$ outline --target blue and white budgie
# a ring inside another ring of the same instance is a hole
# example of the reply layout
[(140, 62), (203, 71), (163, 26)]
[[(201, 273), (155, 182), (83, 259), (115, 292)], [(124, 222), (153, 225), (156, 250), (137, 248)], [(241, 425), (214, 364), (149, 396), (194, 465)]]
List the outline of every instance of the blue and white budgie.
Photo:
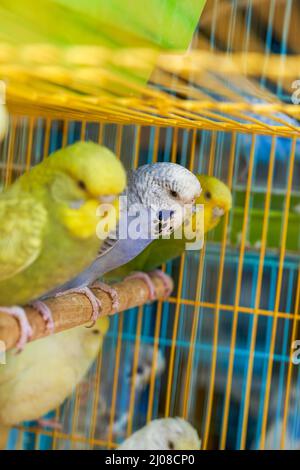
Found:
[[(88, 286), (97, 287), (110, 294), (113, 302), (113, 309), (118, 310), (118, 295), (114, 289), (101, 282), (94, 283), (105, 274), (130, 261), (145, 249), (153, 239), (153, 230), (167, 235), (182, 225), (187, 214), (186, 208), (190, 209), (195, 200), (201, 194), (201, 186), (197, 178), (188, 170), (180, 165), (172, 163), (155, 163), (142, 166), (135, 170), (131, 170), (128, 174), (128, 186), (123, 195), (127, 197), (127, 207), (121, 206), (120, 218), (116, 233), (118, 237), (110, 236), (102, 245), (98, 256), (92, 264), (77, 277), (56, 289), (48, 293), (46, 297), (54, 295), (62, 295), (74, 292), (81, 293), (87, 296), (93, 307), (94, 319), (98, 315), (101, 308), (100, 302), (94, 295)], [(132, 276), (140, 277), (147, 283), (150, 293), (150, 298), (154, 298), (154, 289), (150, 277), (143, 273), (137, 273)], [(170, 288), (168, 278), (160, 271), (159, 273), (166, 286), (166, 290)], [(138, 217), (134, 210), (131, 215), (128, 211), (133, 208), (137, 208), (139, 212)], [(136, 220), (139, 220), (139, 230), (134, 232), (132, 228), (137, 227)]]
[[(265, 90), (262, 91), (252, 80), (240, 76), (228, 78), (214, 73), (212, 76), (214, 80), (218, 80), (223, 87), (228, 88), (230, 92), (234, 92), (237, 96), (239, 101), (242, 101), (251, 105), (260, 105), (269, 104), (273, 102), (278, 102), (278, 98)], [(285, 126), (295, 128), (299, 128), (300, 125), (298, 120), (282, 112), (276, 112), (269, 115), (247, 111), (243, 112), (244, 118), (236, 118), (238, 122), (254, 123), (253, 119), (267, 126), (274, 126), (278, 128)], [(261, 164), (268, 165), (270, 158), (272, 142), (272, 135), (259, 134), (255, 136), (254, 165)], [(240, 175), (242, 180), (248, 171), (251, 148), (253, 137), (253, 133), (238, 133), (237, 146), (246, 163), (246, 166)], [(292, 138), (279, 136), (276, 137), (275, 156), (275, 162), (279, 162), (283, 163), (288, 162), (291, 154), (292, 146)], [(296, 162), (300, 162), (300, 143), (299, 138), (296, 143), (295, 158)], [(219, 101), (228, 101), (227, 95), (217, 94), (210, 94)], [(208, 75), (206, 80), (210, 80), (210, 75)]]
[[(256, 135), (255, 150), (254, 156), (255, 162), (268, 163), (270, 159), (272, 140), (272, 136), (268, 135)], [(256, 119), (270, 126), (281, 126), (285, 125), (295, 127), (299, 127), (299, 122), (295, 119), (283, 113), (274, 113), (274, 119), (271, 117), (261, 115), (257, 115), (253, 113), (246, 113), (251, 117)], [(288, 160), (290, 156), (292, 147), (292, 139), (287, 137), (282, 137), (278, 136), (276, 139), (275, 156), (275, 160), (282, 162), (284, 162)], [(251, 134), (239, 134), (239, 140), (243, 156), (248, 159), (250, 158), (250, 151), (253, 138)], [(298, 139), (296, 146), (295, 156), (296, 160), (300, 160), (300, 142)], [(264, 101), (248, 97), (247, 102), (255, 104), (263, 103)], [(285, 122), (283, 123), (277, 121), (276, 118), (277, 118)]]

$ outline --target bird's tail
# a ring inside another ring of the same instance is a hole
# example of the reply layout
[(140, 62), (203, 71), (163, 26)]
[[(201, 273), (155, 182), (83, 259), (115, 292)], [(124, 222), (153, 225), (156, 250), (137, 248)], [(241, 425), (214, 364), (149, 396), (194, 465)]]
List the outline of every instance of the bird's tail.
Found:
[(0, 450), (4, 450), (5, 449), (7, 444), (8, 436), (10, 429), (10, 428), (6, 426), (0, 425)]

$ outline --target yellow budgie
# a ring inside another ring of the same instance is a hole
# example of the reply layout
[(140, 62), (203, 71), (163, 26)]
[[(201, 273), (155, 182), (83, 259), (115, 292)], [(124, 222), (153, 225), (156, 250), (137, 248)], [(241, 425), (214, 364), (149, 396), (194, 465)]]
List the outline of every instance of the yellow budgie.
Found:
[[(122, 192), (126, 184), (126, 174), (122, 165), (115, 155), (106, 148), (91, 142), (78, 142), (55, 153), (23, 175), (0, 196), (0, 311), (15, 316), (20, 321), (21, 333), (17, 347), (21, 349), (32, 334), (24, 309), (19, 307), (35, 300), (33, 305), (43, 316), (48, 323), (49, 328), (53, 329), (51, 313), (44, 303), (36, 300), (48, 291), (72, 278), (86, 268), (96, 256), (101, 242), (107, 234), (107, 227), (111, 229), (115, 228), (117, 212), (112, 208), (101, 217), (97, 217), (97, 209), (101, 201), (113, 200), (117, 208), (117, 195)], [(94, 305), (94, 319), (100, 313)], [(100, 221), (102, 229), (98, 229)]]
[(0, 365), (0, 448), (5, 447), (9, 428), (23, 421), (38, 419), (61, 404), (72, 392), (91, 366), (102, 346), (103, 338), (109, 328), (109, 320), (107, 316), (97, 320), (90, 329), (82, 326), (40, 339), (26, 345), (22, 354), (7, 353), (6, 364)]

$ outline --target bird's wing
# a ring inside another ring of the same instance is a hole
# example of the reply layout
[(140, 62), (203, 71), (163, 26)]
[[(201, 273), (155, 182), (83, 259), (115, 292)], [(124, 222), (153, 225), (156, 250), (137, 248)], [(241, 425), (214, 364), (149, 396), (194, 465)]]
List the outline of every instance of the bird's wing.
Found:
[(118, 239), (116, 239), (108, 237), (102, 244), (99, 250), (98, 254), (97, 259), (101, 258), (102, 256), (106, 254), (113, 249)]
[(143, 265), (141, 269), (145, 271), (151, 271), (157, 268), (163, 264), (171, 260), (180, 256), (184, 252), (185, 248), (185, 239), (175, 239), (173, 235), (171, 235), (170, 239), (165, 239), (161, 238), (153, 241), (145, 251), (147, 250), (147, 257), (145, 252), (145, 255), (143, 261)]
[[(138, 238), (131, 238), (130, 230), (131, 222), (136, 219), (136, 216), (126, 216), (126, 224), (124, 219), (119, 221), (119, 232), (120, 238), (108, 237), (103, 243), (100, 249), (97, 257), (90, 266), (79, 275), (74, 278), (63, 285), (47, 293), (43, 298), (46, 298), (67, 290), (90, 285), (107, 273), (129, 262), (146, 248), (152, 240), (148, 224), (150, 215), (149, 213), (145, 224), (143, 219), (141, 223), (141, 231), (135, 236)], [(145, 213), (151, 211), (147, 209)]]
[(47, 213), (42, 204), (31, 198), (5, 197), (1, 197), (0, 203), (0, 281), (6, 280), (21, 272), (33, 263), (39, 255), (42, 247), (43, 233), (47, 220)]

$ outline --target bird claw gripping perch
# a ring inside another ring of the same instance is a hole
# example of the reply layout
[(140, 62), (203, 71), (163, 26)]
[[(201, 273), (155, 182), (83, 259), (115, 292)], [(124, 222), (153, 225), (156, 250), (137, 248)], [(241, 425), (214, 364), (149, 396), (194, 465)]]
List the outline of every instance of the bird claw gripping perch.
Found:
[(155, 287), (153, 283), (153, 282), (148, 274), (143, 272), (135, 272), (125, 278), (125, 280), (128, 280), (139, 279), (145, 282), (149, 290), (149, 300), (154, 300), (156, 296)]
[(149, 273), (139, 272), (135, 272), (125, 278), (127, 280), (134, 279), (138, 279), (142, 280), (146, 283), (149, 290), (149, 299), (151, 300), (155, 300), (156, 298), (156, 292), (154, 284), (151, 278), (151, 275), (155, 275), (160, 277), (165, 287), (165, 295), (168, 296), (172, 290), (172, 285), (168, 276), (160, 270), (156, 270)]
[(43, 302), (39, 300), (32, 302), (29, 305), (40, 313), (47, 326), (47, 329), (50, 334), (54, 332), (54, 321), (52, 315), (51, 309)]
[(104, 283), (99, 281), (96, 281), (89, 287), (99, 289), (108, 294), (109, 294), (110, 297), (112, 301), (112, 309), (115, 311), (117, 311), (120, 305), (119, 296), (116, 290), (107, 284)]
[[(15, 306), (11, 307), (1, 307), (1, 311), (5, 313), (15, 317), (18, 321), (20, 326), (21, 333), (20, 334), (19, 340), (16, 346), (17, 352), (21, 352), (28, 341), (31, 337), (33, 333), (31, 326), (26, 315), (25, 311), (22, 307)], [(43, 302), (38, 300), (28, 304), (33, 308), (42, 316), (46, 324), (49, 333), (53, 333), (54, 329), (54, 322), (50, 308)]]
[(70, 294), (81, 294), (86, 296), (90, 302), (92, 307), (93, 314), (92, 315), (92, 320), (95, 322), (99, 317), (101, 313), (102, 306), (101, 302), (88, 287), (80, 287), (78, 288), (73, 288), (56, 294), (55, 297), (59, 297)]
[(31, 326), (26, 315), (25, 310), (21, 307), (15, 306), (10, 307), (0, 307), (1, 312), (5, 313), (14, 317), (18, 320), (20, 328), (20, 336), (17, 344), (16, 345), (17, 352), (21, 352), (28, 341), (31, 337), (33, 333)]
[(171, 293), (173, 289), (173, 286), (171, 281), (170, 280), (169, 276), (168, 276), (161, 270), (157, 269), (155, 270), (150, 272), (149, 274), (158, 276), (162, 281), (164, 285), (165, 289), (165, 296), (168, 297)]

